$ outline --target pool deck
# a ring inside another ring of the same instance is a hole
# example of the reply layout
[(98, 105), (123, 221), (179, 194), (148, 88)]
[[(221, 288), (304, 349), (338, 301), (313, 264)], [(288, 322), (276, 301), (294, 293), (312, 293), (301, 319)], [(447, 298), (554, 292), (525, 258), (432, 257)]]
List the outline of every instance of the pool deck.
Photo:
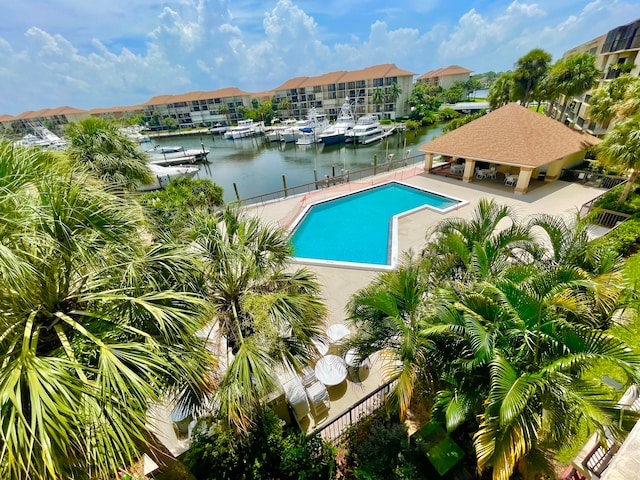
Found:
[[(520, 195), (482, 182), (462, 183), (458, 180), (427, 174), (419, 167), (412, 167), (383, 176), (320, 190), (312, 193), (258, 205), (247, 207), (247, 211), (266, 221), (287, 229), (308, 204), (357, 191), (363, 188), (392, 180), (469, 201), (467, 205), (445, 214), (440, 214), (427, 209), (419, 211), (399, 219), (398, 226), (399, 253), (411, 249), (418, 253), (425, 244), (425, 233), (442, 219), (449, 217), (470, 217), (480, 198), (494, 199), (500, 203), (510, 205), (520, 217), (541, 213), (560, 215), (569, 218), (577, 212), (584, 203), (602, 194), (603, 190), (579, 184), (559, 181), (547, 183), (524, 195)], [(327, 326), (345, 322), (345, 306), (352, 295), (358, 290), (368, 285), (381, 271), (332, 266), (305, 265), (317, 275), (328, 310)], [(349, 406), (387, 381), (381, 371), (381, 359), (375, 358), (369, 376), (358, 385), (348, 381), (341, 394), (331, 395), (331, 405), (329, 421)], [(315, 426), (312, 420), (309, 428)]]

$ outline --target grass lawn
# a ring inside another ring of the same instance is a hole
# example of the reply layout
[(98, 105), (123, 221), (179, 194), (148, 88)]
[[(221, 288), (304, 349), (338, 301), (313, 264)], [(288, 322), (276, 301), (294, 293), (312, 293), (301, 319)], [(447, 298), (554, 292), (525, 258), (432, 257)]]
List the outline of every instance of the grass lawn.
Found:
[[(640, 354), (640, 320), (637, 315), (632, 321), (625, 325), (614, 325), (609, 331), (625, 342), (631, 349)], [(588, 432), (586, 426), (583, 426), (573, 443), (567, 445), (557, 453), (556, 458), (560, 463), (568, 465), (582, 448), (593, 432)], [(590, 369), (584, 375), (591, 379), (602, 379), (605, 375), (621, 383), (623, 382), (624, 376), (619, 368), (613, 365), (603, 363)], [(624, 274), (630, 285), (640, 286), (640, 251), (627, 259), (625, 263)], [(620, 398), (624, 392), (611, 388), (611, 395), (615, 398)]]
[[(546, 106), (547, 105), (540, 105), (540, 107), (537, 113), (544, 114), (545, 114)], [(533, 104), (529, 106), (528, 109), (534, 112), (538, 109), (538, 105), (537, 104)]]

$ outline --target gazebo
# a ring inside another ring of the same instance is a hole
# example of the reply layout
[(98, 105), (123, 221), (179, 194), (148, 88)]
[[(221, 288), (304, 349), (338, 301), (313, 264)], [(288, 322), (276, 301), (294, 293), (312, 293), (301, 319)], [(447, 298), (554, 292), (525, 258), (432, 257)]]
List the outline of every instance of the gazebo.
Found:
[(588, 148), (598, 144), (601, 140), (591, 135), (575, 129), (514, 103), (510, 103), (417, 148), (425, 153), (425, 171), (432, 171), (434, 155), (439, 154), (444, 157), (465, 159), (462, 181), (469, 182), (473, 180), (478, 161), (491, 165), (493, 172), (502, 173), (510, 178), (515, 186), (515, 192), (522, 194), (527, 193), (533, 173), (544, 174), (544, 181), (553, 181), (558, 179), (563, 169), (581, 162)]

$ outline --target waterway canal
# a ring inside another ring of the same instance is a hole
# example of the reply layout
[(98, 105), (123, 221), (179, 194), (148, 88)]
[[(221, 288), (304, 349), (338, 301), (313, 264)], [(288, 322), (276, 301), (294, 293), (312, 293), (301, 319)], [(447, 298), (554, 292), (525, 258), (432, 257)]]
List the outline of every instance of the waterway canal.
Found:
[[(352, 172), (372, 166), (376, 155), (378, 164), (382, 164), (392, 154), (394, 160), (402, 159), (408, 149), (411, 157), (420, 154), (416, 147), (443, 133), (440, 125), (413, 132), (395, 134), (379, 142), (367, 146), (347, 144), (325, 146), (321, 144), (305, 146), (298, 146), (292, 143), (266, 142), (263, 136), (238, 140), (227, 140), (219, 135), (184, 135), (154, 139), (153, 143), (164, 145), (180, 145), (186, 148), (205, 148), (210, 150), (209, 163), (199, 164), (200, 168), (196, 178), (207, 178), (223, 187), (225, 201), (235, 200), (233, 184), (236, 184), (240, 198), (244, 199), (283, 189), (282, 175), (285, 175), (288, 187), (314, 182), (314, 169), (319, 180), (333, 173), (340, 175), (343, 169)], [(143, 144), (143, 148), (150, 148), (149, 143)]]

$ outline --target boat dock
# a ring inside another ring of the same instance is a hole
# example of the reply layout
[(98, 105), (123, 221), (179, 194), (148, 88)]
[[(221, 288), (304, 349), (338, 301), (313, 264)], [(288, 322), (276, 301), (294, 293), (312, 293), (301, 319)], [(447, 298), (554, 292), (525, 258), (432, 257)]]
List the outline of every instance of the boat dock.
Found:
[[(379, 141), (391, 135), (396, 132), (396, 127), (394, 126), (388, 126), (384, 125), (383, 128), (383, 132), (379, 135), (374, 136), (370, 138), (367, 138), (363, 139), (361, 143), (366, 145), (374, 142)], [(388, 128), (384, 128), (385, 127), (390, 127)]]

